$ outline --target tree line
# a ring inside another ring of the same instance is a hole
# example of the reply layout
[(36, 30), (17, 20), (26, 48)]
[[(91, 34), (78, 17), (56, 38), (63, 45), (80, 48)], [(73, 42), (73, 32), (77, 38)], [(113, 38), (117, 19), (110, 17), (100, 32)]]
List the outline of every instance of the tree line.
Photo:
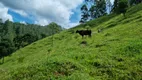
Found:
[(33, 42), (46, 37), (49, 36), (50, 36), (63, 30), (63, 28), (59, 25), (53, 22), (48, 25), (44, 26), (42, 26), (34, 24), (23, 24), (15, 22), (15, 23), (8, 20), (3, 23), (1, 18), (0, 20), (0, 61), (2, 58), (2, 64), (4, 61), (4, 57), (7, 56), (11, 55), (14, 51), (15, 51), (32, 43)]
[(84, 4), (82, 5), (80, 9), (81, 11), (81, 18), (79, 22), (81, 23), (85, 23), (85, 22), (93, 19), (98, 18), (105, 15), (109, 13), (109, 14), (112, 13), (120, 14), (121, 12), (125, 17), (125, 14), (127, 10), (127, 8), (140, 3), (142, 2), (142, 0), (114, 0), (114, 1), (113, 5), (110, 0), (84, 0)]

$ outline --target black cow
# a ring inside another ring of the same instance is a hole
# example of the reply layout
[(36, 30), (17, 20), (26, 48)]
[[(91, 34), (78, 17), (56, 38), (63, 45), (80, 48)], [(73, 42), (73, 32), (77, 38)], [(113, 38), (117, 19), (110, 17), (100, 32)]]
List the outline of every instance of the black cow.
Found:
[(87, 36), (91, 37), (91, 30), (77, 30), (76, 33), (79, 33), (82, 37), (82, 39), (84, 35), (89, 35)]

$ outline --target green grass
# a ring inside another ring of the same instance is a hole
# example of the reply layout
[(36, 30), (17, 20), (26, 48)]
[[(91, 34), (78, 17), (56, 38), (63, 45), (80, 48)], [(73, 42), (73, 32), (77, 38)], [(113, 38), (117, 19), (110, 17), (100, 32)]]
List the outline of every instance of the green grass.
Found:
[[(61, 32), (58, 34), (54, 35), (54, 42), (52, 46), (52, 36), (46, 38), (36, 42), (17, 51), (10, 56), (6, 57), (5, 59), (5, 63), (0, 65), (0, 80), (53, 80), (57, 79), (58, 80), (142, 80), (142, 4), (140, 4), (131, 8), (130, 8), (126, 14), (126, 16), (124, 19), (123, 15), (114, 15), (114, 14), (102, 17), (98, 19), (88, 22), (84, 25), (80, 25), (74, 28)], [(85, 25), (90, 25), (91, 29), (92, 29), (93, 33), (91, 38), (86, 37), (82, 39), (80, 35), (75, 33), (76, 29), (81, 29), (85, 27)], [(98, 29), (102, 29), (102, 32), (98, 33), (96, 33)], [(83, 42), (87, 42), (85, 44), (81, 43)]]

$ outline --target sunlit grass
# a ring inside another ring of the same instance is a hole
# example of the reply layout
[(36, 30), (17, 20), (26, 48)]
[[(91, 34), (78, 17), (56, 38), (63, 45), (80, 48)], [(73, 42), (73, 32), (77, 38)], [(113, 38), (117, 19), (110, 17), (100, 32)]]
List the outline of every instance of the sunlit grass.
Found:
[[(5, 63), (0, 65), (0, 80), (51, 80), (57, 79), (62, 80), (141, 80), (142, 78), (142, 22), (141, 24), (142, 18), (142, 11), (137, 10), (134, 14), (131, 14), (132, 9), (130, 9), (126, 14), (126, 18), (123, 17), (123, 15), (111, 15), (114, 17), (108, 16), (106, 16), (96, 20), (88, 22), (87, 24), (89, 24), (93, 33), (91, 38), (87, 37), (87, 36), (82, 39), (80, 35), (75, 33), (76, 30), (81, 28), (82, 26), (79, 28), (73, 28), (62, 32), (53, 36), (54, 37), (52, 46), (52, 36), (46, 38), (36, 42), (19, 50), (12, 55), (5, 58)], [(97, 32), (98, 29), (102, 29), (102, 32), (98, 33)], [(102, 23), (103, 19), (105, 19), (104, 22), (103, 21)], [(97, 23), (96, 25), (93, 23)], [(85, 42), (85, 44), (83, 43), (81, 42)], [(106, 19), (109, 18), (108, 20)]]

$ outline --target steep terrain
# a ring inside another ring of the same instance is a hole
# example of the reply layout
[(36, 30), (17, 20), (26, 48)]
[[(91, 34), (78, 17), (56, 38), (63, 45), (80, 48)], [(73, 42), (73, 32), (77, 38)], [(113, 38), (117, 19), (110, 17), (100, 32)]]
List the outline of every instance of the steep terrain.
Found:
[[(60, 33), (53, 36), (48, 37), (36, 42), (19, 50), (12, 55), (5, 58), (5, 63), (0, 65), (0, 80), (52, 80), (56, 79), (63, 80), (142, 80), (142, 4), (133, 7), (128, 10), (125, 17), (122, 15), (115, 15), (113, 14), (99, 18), (100, 19), (93, 20), (84, 24), (78, 26), (74, 28), (60, 32)], [(74, 32), (78, 29), (84, 29), (85, 25), (90, 25), (91, 29), (93, 33), (91, 38), (85, 37), (82, 39), (83, 38), (79, 35)], [(97, 32), (100, 28), (101, 32), (99, 33)]]

